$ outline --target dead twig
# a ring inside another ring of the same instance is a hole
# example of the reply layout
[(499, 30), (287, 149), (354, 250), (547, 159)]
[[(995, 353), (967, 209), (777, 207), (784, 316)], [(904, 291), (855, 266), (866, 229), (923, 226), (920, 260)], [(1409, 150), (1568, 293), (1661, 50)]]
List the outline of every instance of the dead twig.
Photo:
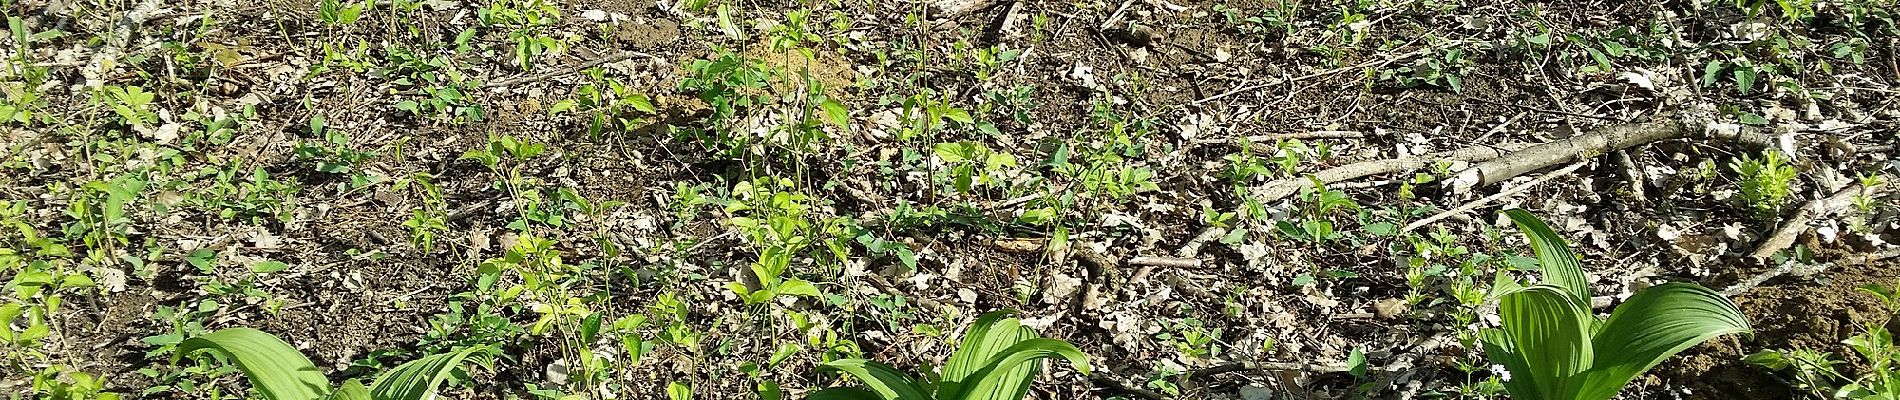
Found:
[(1187, 242), (1177, 252), (1177, 257), (1170, 258), (1162, 257), (1139, 257), (1129, 260), (1130, 265), (1138, 265), (1142, 266), (1129, 277), (1131, 283), (1144, 283), (1155, 267), (1162, 266), (1184, 268), (1195, 268), (1201, 265), (1198, 255), (1205, 244), (1225, 235), (1226, 229), (1210, 226), (1203, 229)]
[(1580, 160), (1565, 168), (1545, 174), (1525, 184), (1505, 189), (1495, 194), (1481, 198), (1475, 201), (1469, 202), (1458, 207), (1406, 225), (1399, 230), (1400, 233), (1410, 232), (1416, 229), (1454, 215), (1462, 214), (1504, 198), (1520, 193), (1530, 188), (1538, 186), (1555, 178), (1568, 175), (1588, 163)]
[(1828, 197), (1814, 200), (1805, 204), (1772, 235), (1767, 238), (1749, 255), (1753, 258), (1766, 258), (1792, 245), (1798, 236), (1809, 229), (1808, 225), (1816, 219), (1840, 212), (1852, 206), (1855, 198), (1861, 196), (1875, 196), (1882, 192), (1887, 185), (1883, 183), (1868, 187), (1864, 187), (1859, 184), (1849, 186)]
[(658, 64), (665, 64), (665, 59), (655, 55), (637, 51), (628, 50), (555, 71), (541, 74), (494, 81), (484, 84), (482, 88), (493, 88), (510, 86), (525, 83), (541, 81), (577, 72), (602, 65), (638, 57), (647, 58)]

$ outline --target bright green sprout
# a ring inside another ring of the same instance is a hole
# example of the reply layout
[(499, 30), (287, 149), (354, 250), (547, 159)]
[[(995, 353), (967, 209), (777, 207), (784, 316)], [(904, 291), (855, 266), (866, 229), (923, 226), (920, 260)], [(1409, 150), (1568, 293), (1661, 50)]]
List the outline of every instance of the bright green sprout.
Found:
[(489, 350), (487, 346), (474, 346), (448, 353), (431, 355), (401, 365), (382, 374), (372, 385), (365, 387), (360, 381), (352, 379), (332, 390), (326, 378), (312, 362), (280, 338), (265, 332), (249, 328), (228, 328), (184, 341), (179, 347), (175, 359), (199, 351), (211, 351), (231, 360), (249, 379), (263, 400), (416, 400), (432, 397), (437, 387), (452, 375), (453, 371), (472, 355)]
[(1591, 291), (1578, 259), (1561, 238), (1543, 222), (1522, 209), (1505, 211), (1532, 242), (1545, 282), (1526, 287), (1507, 283), (1496, 288), (1501, 296), (1499, 306), (1502, 328), (1482, 331), (1484, 350), (1491, 362), (1502, 365), (1511, 373), (1504, 385), (1513, 398), (1523, 400), (1606, 400), (1615, 396), (1632, 379), (1676, 353), (1723, 334), (1753, 332), (1739, 309), (1721, 294), (1700, 285), (1681, 283), (1664, 284), (1640, 291), (1614, 310), (1608, 320), (1597, 319), (1590, 310)]
[(1026, 396), (1032, 378), (1040, 371), (1040, 359), (1060, 357), (1067, 360), (1081, 373), (1089, 374), (1088, 357), (1066, 341), (1042, 338), (1031, 328), (1023, 326), (1017, 318), (1005, 318), (1014, 311), (1002, 310), (981, 315), (964, 335), (960, 346), (936, 375), (917, 380), (887, 365), (863, 359), (845, 359), (822, 364), (819, 368), (844, 372), (864, 382), (865, 388), (829, 388), (815, 392), (808, 398), (812, 400), (1019, 400)]

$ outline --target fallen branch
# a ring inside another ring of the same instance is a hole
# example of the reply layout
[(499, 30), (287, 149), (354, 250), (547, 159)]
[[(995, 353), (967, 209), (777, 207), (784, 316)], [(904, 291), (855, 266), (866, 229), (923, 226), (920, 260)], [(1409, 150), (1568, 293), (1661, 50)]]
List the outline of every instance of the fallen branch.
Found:
[[(1361, 162), (1331, 168), (1314, 173), (1312, 177), (1327, 183), (1344, 181), (1369, 176), (1424, 169), (1437, 162), (1474, 162), (1499, 157), (1515, 149), (1508, 147), (1475, 146), (1455, 150), (1436, 152), (1410, 157)], [(1312, 184), (1305, 176), (1273, 181), (1253, 191), (1254, 196), (1261, 202), (1271, 202), (1287, 197)]]
[(577, 72), (602, 65), (638, 57), (644, 57), (652, 60), (656, 63), (665, 63), (664, 59), (658, 56), (638, 51), (627, 50), (620, 53), (607, 56), (555, 71), (541, 74), (495, 81), (484, 84), (482, 88), (493, 88), (509, 86), (524, 83), (540, 81)]
[(1504, 198), (1520, 193), (1530, 188), (1535, 187), (1555, 178), (1567, 175), (1586, 165), (1586, 162), (1580, 161), (1562, 169), (1545, 174), (1528, 183), (1503, 190), (1495, 194), (1467, 203), (1455, 208), (1409, 224), (1399, 229), (1400, 233), (1410, 232), (1416, 229), (1449, 217), (1462, 214)]
[(1867, 187), (1857, 184), (1844, 188), (1828, 197), (1811, 201), (1803, 205), (1794, 215), (1750, 253), (1750, 257), (1759, 259), (1768, 257), (1789, 247), (1800, 234), (1808, 230), (1808, 226), (1813, 220), (1840, 212), (1850, 207), (1858, 196), (1875, 196), (1885, 189), (1885, 183)]
[[(1438, 162), (1472, 162), (1477, 164), (1462, 170), (1451, 183), (1455, 189), (1463, 189), (1503, 181), (1519, 175), (1565, 162), (1582, 160), (1624, 148), (1668, 139), (1703, 138), (1737, 142), (1760, 147), (1771, 146), (1771, 139), (1766, 135), (1734, 129), (1712, 129), (1704, 124), (1679, 121), (1667, 121), (1607, 127), (1565, 139), (1522, 148), (1506, 148), (1480, 145), (1455, 150), (1431, 153), (1415, 157), (1359, 162), (1321, 171), (1311, 175), (1325, 184), (1374, 175), (1422, 169)], [(1312, 184), (1304, 176), (1271, 182), (1255, 190), (1253, 194), (1260, 201), (1275, 201), (1286, 197)]]
[(1480, 162), (1460, 172), (1450, 184), (1456, 191), (1495, 183), (1561, 163), (1591, 158), (1618, 150), (1662, 140), (1701, 136), (1709, 138), (1736, 141), (1764, 148), (1771, 144), (1767, 136), (1738, 130), (1718, 131), (1676, 120), (1611, 126), (1568, 138), (1534, 146), (1503, 156)]
[(1139, 256), (1128, 259), (1128, 264), (1131, 265), (1150, 267), (1196, 268), (1201, 265), (1201, 260), (1193, 258), (1188, 258), (1157, 256)]
[(1363, 138), (1368, 136), (1362, 132), (1356, 131), (1332, 130), (1319, 130), (1321, 131), (1296, 132), (1262, 135), (1256, 135), (1246, 136), (1245, 139), (1250, 142), (1259, 143), (1269, 142), (1288, 139), (1348, 139)]

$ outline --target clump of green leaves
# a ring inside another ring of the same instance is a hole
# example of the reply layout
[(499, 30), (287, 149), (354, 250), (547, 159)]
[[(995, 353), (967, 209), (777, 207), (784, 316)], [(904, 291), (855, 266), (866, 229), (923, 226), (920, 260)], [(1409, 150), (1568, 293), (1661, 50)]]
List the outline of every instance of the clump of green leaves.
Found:
[(1390, 81), (1406, 88), (1425, 86), (1448, 88), (1456, 92), (1462, 92), (1462, 74), (1473, 62), (1465, 58), (1463, 51), (1459, 49), (1449, 49), (1439, 56), (1419, 59), (1411, 65), (1390, 69), (1381, 70), (1378, 77), (1382, 81)]
[(1723, 334), (1753, 332), (1739, 308), (1719, 293), (1697, 284), (1671, 283), (1643, 289), (1614, 310), (1607, 320), (1597, 319), (1590, 310), (1591, 291), (1578, 258), (1548, 225), (1522, 209), (1505, 211), (1527, 236), (1537, 257), (1545, 282), (1526, 286), (1503, 280), (1493, 289), (1500, 295), (1498, 311), (1503, 327), (1481, 332), (1485, 353), (1492, 362), (1504, 366), (1512, 376), (1503, 386), (1516, 399), (1606, 400), (1612, 398), (1633, 378), (1682, 350)]
[(1740, 198), (1743, 202), (1752, 207), (1761, 215), (1774, 215), (1785, 202), (1791, 190), (1791, 184), (1796, 175), (1796, 171), (1793, 166), (1787, 164), (1775, 151), (1767, 151), (1761, 159), (1746, 156), (1731, 163), (1730, 168), (1739, 174)]
[(1042, 338), (1032, 329), (1022, 325), (1018, 319), (1008, 317), (1013, 311), (1003, 310), (981, 315), (963, 336), (961, 345), (937, 374), (926, 374), (924, 379), (916, 379), (887, 365), (863, 359), (845, 359), (822, 364), (819, 368), (844, 372), (864, 382), (864, 388), (829, 388), (816, 392), (809, 398), (816, 400), (838, 399), (843, 400), (879, 399), (884, 400), (973, 399), (996, 400), (1025, 398), (1031, 379), (1040, 371), (1040, 359), (1059, 357), (1068, 361), (1079, 371), (1085, 374), (1089, 372), (1088, 357), (1066, 341)]
[(436, 388), (451, 376), (472, 355), (489, 351), (487, 346), (474, 346), (447, 353), (431, 355), (403, 364), (382, 374), (372, 385), (366, 387), (360, 381), (353, 379), (336, 388), (331, 388), (327, 379), (314, 364), (283, 340), (273, 335), (252, 328), (228, 328), (186, 340), (178, 348), (175, 358), (202, 351), (207, 351), (232, 361), (249, 379), (260, 396), (267, 400), (394, 400), (414, 400), (433, 397)]
[(1900, 348), (1894, 345), (1892, 332), (1887, 328), (1893, 319), (1900, 316), (1900, 281), (1893, 286), (1869, 285), (1858, 288), (1879, 300), (1888, 312), (1885, 317), (1865, 321), (1863, 333), (1841, 341), (1866, 361), (1868, 373), (1858, 377), (1845, 376), (1834, 369), (1835, 365), (1844, 363), (1833, 358), (1831, 354), (1808, 349), (1778, 350), (1767, 350), (1750, 355), (1744, 359), (1751, 363), (1776, 370), (1793, 370), (1795, 388), (1838, 399), (1900, 399)]

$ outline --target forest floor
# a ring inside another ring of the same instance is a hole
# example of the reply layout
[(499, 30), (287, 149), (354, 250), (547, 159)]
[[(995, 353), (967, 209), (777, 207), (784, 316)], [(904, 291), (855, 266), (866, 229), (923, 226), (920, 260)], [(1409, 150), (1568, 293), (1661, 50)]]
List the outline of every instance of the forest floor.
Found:
[(0, 86), (0, 282), (5, 280), (0, 391), (37, 399), (98, 390), (132, 398), (246, 398), (245, 377), (212, 356), (173, 361), (181, 341), (226, 327), (253, 327), (285, 338), (332, 378), (367, 377), (402, 362), (474, 344), (498, 349), (443, 388), (446, 398), (751, 398), (853, 384), (817, 364), (861, 357), (919, 372), (945, 362), (975, 315), (1009, 308), (1043, 336), (1069, 341), (1089, 355), (1091, 374), (1051, 362), (1030, 392), (1037, 398), (1501, 398), (1500, 375), (1474, 341), (1497, 317), (1486, 306), (1493, 283), (1537, 269), (1530, 246), (1500, 211), (1520, 207), (1546, 220), (1582, 257), (1601, 314), (1645, 286), (1688, 281), (1725, 291), (1750, 319), (1756, 333), (1721, 337), (1665, 361), (1622, 392), (1629, 398), (1795, 398), (1796, 377), (1742, 361), (1762, 349), (1831, 351), (1847, 375), (1869, 367), (1841, 342), (1894, 314), (1859, 286), (1900, 280), (1900, 202), (1888, 182), (1900, 177), (1900, 35), (1893, 0), (1824, 0), (1807, 3), (1393, 0), (759, 1), (330, 0), (0, 1), (10, 25)]

